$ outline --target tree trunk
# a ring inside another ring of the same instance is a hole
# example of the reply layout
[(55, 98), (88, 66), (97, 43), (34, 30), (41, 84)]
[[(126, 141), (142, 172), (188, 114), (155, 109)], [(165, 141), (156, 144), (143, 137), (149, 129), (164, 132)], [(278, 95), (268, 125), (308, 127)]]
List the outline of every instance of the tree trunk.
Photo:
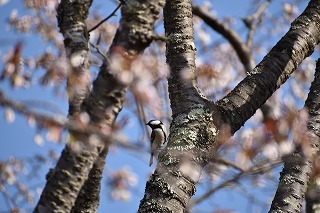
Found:
[[(129, 68), (132, 62), (150, 44), (154, 37), (153, 29), (155, 21), (157, 20), (160, 10), (164, 6), (164, 1), (144, 1), (128, 0), (122, 8), (122, 15), (119, 27), (109, 51), (107, 55), (108, 59), (104, 61), (97, 78), (93, 84), (93, 89), (81, 104), (81, 112), (89, 113), (90, 119), (90, 125), (100, 128), (104, 133), (109, 134), (112, 132), (112, 125), (121, 109), (124, 101), (126, 90), (129, 85), (125, 84), (117, 78), (118, 73)], [(71, 138), (63, 152), (56, 167), (48, 176), (47, 182), (34, 212), (70, 212), (76, 200), (81, 188), (87, 179), (95, 161), (97, 165), (94, 169), (98, 169), (97, 173), (102, 172), (104, 161), (98, 163), (97, 158), (99, 154), (100, 147), (90, 141), (90, 135), (71, 133)], [(101, 182), (95, 179), (87, 181), (84, 190), (93, 184), (97, 190), (93, 192), (96, 195), (88, 196), (85, 191), (81, 195), (86, 194), (86, 198), (91, 197), (98, 197), (100, 187), (95, 186)], [(72, 1), (66, 0), (61, 2), (60, 8), (65, 8), (61, 5), (70, 3), (71, 5), (84, 6), (91, 6), (86, 4), (82, 5), (83, 1)], [(81, 212), (92, 212), (97, 211), (97, 209), (82, 209)], [(66, 9), (60, 9), (58, 16), (65, 13)], [(104, 147), (106, 150), (110, 142), (106, 142)], [(80, 20), (78, 17), (73, 17), (74, 22)], [(80, 107), (71, 107), (71, 112)], [(64, 19), (58, 17), (58, 20), (63, 21)], [(70, 43), (65, 41), (66, 45)], [(73, 149), (77, 146), (77, 150)], [(89, 203), (91, 201), (83, 201)]]
[(239, 85), (225, 97), (215, 104), (210, 102), (199, 93), (195, 83), (194, 46), (192, 24), (192, 13), (191, 2), (187, 0), (174, 0), (167, 2), (164, 11), (165, 25), (167, 40), (167, 60), (171, 69), (171, 74), (168, 80), (169, 86), (169, 94), (173, 116), (168, 143), (165, 150), (159, 154), (159, 160), (155, 171), (147, 183), (144, 198), (140, 201), (139, 212), (183, 212), (187, 205), (191, 196), (195, 193), (195, 186), (199, 180), (203, 168), (215, 155), (216, 148), (238, 130), (273, 93), (282, 84), (287, 80), (290, 75), (304, 59), (312, 53), (320, 38), (320, 0), (312, 0), (306, 9), (293, 23), (289, 31), (274, 47), (267, 55)]
[(308, 187), (308, 189), (306, 195), (306, 213), (320, 213), (320, 183), (318, 170), (315, 178), (314, 176)]
[[(307, 126), (308, 126), (308, 131), (306, 135), (300, 135), (301, 139), (298, 142), (297, 148), (293, 154), (285, 157), (284, 167), (281, 173), (278, 187), (269, 212), (271, 213), (282, 212), (295, 212), (299, 213), (303, 202), (309, 181), (312, 168), (312, 162), (319, 152), (320, 138), (320, 98), (319, 90), (320, 86), (320, 62), (319, 59), (316, 66), (315, 79), (311, 85), (309, 94), (305, 104), (306, 109), (308, 110), (309, 118)], [(303, 150), (304, 141), (307, 141), (311, 148), (309, 156), (306, 156)]]

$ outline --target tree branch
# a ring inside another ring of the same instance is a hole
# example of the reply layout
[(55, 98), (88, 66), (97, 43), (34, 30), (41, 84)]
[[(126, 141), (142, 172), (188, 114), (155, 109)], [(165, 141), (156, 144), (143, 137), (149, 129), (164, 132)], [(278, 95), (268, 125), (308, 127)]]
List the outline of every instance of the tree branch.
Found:
[(222, 164), (226, 166), (232, 167), (237, 170), (241, 172), (243, 172), (246, 170), (244, 169), (240, 166), (232, 162), (222, 158), (218, 158), (220, 159), (214, 159), (214, 161), (220, 164)]
[(250, 52), (250, 48), (243, 42), (241, 38), (236, 31), (235, 31), (226, 24), (215, 17), (207, 11), (206, 11), (202, 8), (198, 6), (193, 5), (193, 14), (199, 17), (214, 30), (221, 34), (224, 38), (228, 40), (236, 52), (245, 69), (247, 73), (251, 72), (255, 65), (254, 59), (253, 58)]
[(207, 101), (199, 92), (196, 84), (195, 65), (195, 51), (193, 29), (191, 0), (172, 0), (167, 2), (164, 11), (164, 19), (165, 31), (167, 39), (166, 47), (167, 49), (166, 53), (167, 61), (170, 66), (171, 73), (168, 79), (169, 93), (173, 120), (171, 124), (169, 138), (167, 147), (159, 154), (157, 167), (147, 183), (144, 198), (141, 200), (138, 212), (183, 212), (187, 205), (190, 198), (195, 192), (195, 185), (199, 180), (202, 166), (207, 159), (206, 157), (198, 158), (199, 152), (206, 151), (210, 146), (213, 140), (212, 132), (207, 130), (212, 128), (212, 124), (208, 121), (212, 121), (211, 114), (205, 112), (203, 107)]
[(259, 5), (259, 6), (256, 11), (252, 15), (245, 18), (243, 20), (246, 26), (249, 30), (246, 43), (249, 49), (253, 48), (252, 47), (253, 36), (257, 27), (261, 22), (261, 17), (266, 8), (270, 5), (271, 1), (272, 0), (266, 0), (266, 1)]
[(190, 208), (198, 204), (211, 196), (216, 192), (221, 189), (224, 188), (229, 185), (238, 181), (245, 176), (258, 174), (267, 172), (274, 168), (274, 166), (276, 166), (283, 162), (282, 161), (281, 159), (277, 159), (271, 162), (265, 162), (257, 163), (259, 164), (253, 166), (247, 170), (243, 170), (239, 172), (234, 177), (227, 180), (223, 182), (211, 189), (207, 191), (207, 192), (196, 199), (191, 201), (189, 205), (187, 206)]
[[(199, 90), (196, 83), (195, 62), (195, 50), (193, 26), (191, 9), (188, 1), (185, 3), (178, 1), (167, 2), (164, 12), (164, 22), (167, 41), (166, 46), (167, 50), (166, 55), (167, 62), (170, 66), (170, 75), (168, 79), (168, 83), (170, 96), (171, 106), (173, 113), (176, 114), (191, 106), (187, 104), (181, 105), (180, 101), (183, 100), (190, 103), (199, 101)], [(184, 10), (183, 7), (187, 7)], [(179, 18), (177, 14), (181, 16)]]
[(115, 16), (115, 14), (120, 8), (124, 2), (125, 1), (121, 2), (118, 4), (118, 5), (110, 15), (105, 18), (89, 30), (88, 31), (89, 33), (95, 30), (96, 29), (102, 24), (113, 16)]
[(232, 134), (237, 130), (254, 114), (257, 109), (261, 107), (272, 94), (278, 88), (285, 82), (293, 71), (297, 68), (300, 63), (314, 51), (315, 46), (319, 43), (320, 35), (320, 28), (318, 24), (320, 21), (320, 5), (318, 0), (312, 0), (304, 11), (292, 24), (290, 29), (287, 33), (271, 50), (246, 78), (242, 81), (225, 97), (217, 102), (217, 105), (221, 107), (225, 122), (230, 125)]
[(70, 70), (67, 77), (67, 88), (69, 100), (69, 115), (71, 116), (75, 113), (80, 113), (82, 101), (86, 98), (90, 91), (90, 76), (89, 49), (88, 44), (89, 36), (85, 22), (88, 15), (92, 0), (78, 1), (62, 0), (57, 9), (57, 17), (60, 30), (64, 37), (64, 42), (67, 56), (70, 66)]
[[(308, 213), (312, 213), (319, 212), (320, 210), (320, 188), (319, 171), (314, 171), (314, 173), (311, 178), (310, 183), (309, 183), (306, 195), (306, 208), (305, 212)], [(318, 170), (318, 167), (314, 167), (313, 170)]]
[[(129, 85), (118, 79), (119, 73), (123, 70), (128, 70), (133, 60), (137, 58), (149, 45), (153, 39), (154, 35), (153, 29), (155, 21), (157, 20), (160, 10), (164, 4), (163, 0), (155, 1), (148, 1), (143, 4), (138, 1), (128, 1), (121, 7), (122, 16), (120, 20), (120, 25), (116, 33), (115, 37), (107, 55), (108, 56), (101, 68), (98, 76), (93, 85), (93, 89), (90, 95), (85, 101), (83, 105), (84, 109), (89, 113), (92, 122), (99, 126), (101, 129), (110, 128), (113, 124), (118, 114), (122, 108), (126, 92)], [(94, 199), (99, 197), (100, 191), (96, 190), (92, 190), (102, 177), (102, 172), (105, 162), (102, 158), (107, 154), (108, 146), (105, 146), (100, 153), (100, 156), (94, 164), (89, 176), (95, 178), (89, 178), (82, 189), (80, 196), (77, 200), (77, 204), (88, 203), (87, 207), (91, 208), (93, 202), (99, 202), (99, 199)], [(77, 207), (72, 211), (78, 211), (79, 207)], [(92, 192), (95, 194), (88, 194)], [(144, 20), (150, 20), (147, 22)]]
[(90, 172), (88, 178), (82, 187), (74, 206), (71, 211), (71, 213), (86, 212), (97, 212), (99, 205), (100, 197), (101, 185), (101, 181), (104, 168), (107, 154), (108, 152), (108, 146), (106, 146), (100, 151), (99, 155), (94, 164), (93, 167)]
[[(193, 83), (194, 78), (193, 67), (194, 52), (193, 43), (193, 33), (191, 29), (191, 1), (173, 0), (167, 2), (164, 11), (166, 35), (168, 39), (167, 44), (167, 60), (171, 69), (171, 74), (169, 80), (169, 90), (173, 116), (167, 147), (159, 154), (157, 167), (147, 183), (144, 197), (140, 203), (139, 212), (183, 212), (195, 190), (195, 186), (198, 182), (203, 168), (215, 154), (217, 147), (243, 125), (254, 113), (289, 76), (302, 61), (306, 57), (312, 53), (320, 38), (320, 28), (318, 24), (320, 20), (320, 0), (312, 0), (301, 16), (294, 21), (290, 30), (278, 43), (255, 69), (229, 94), (215, 105), (204, 99), (200, 100)], [(188, 78), (183, 80), (184, 72)]]
[[(318, 59), (316, 66), (315, 78), (311, 85), (308, 97), (305, 103), (305, 107), (308, 111), (309, 117), (307, 125), (308, 129), (307, 133), (301, 131), (299, 137), (295, 139), (298, 143), (295, 152), (291, 155), (285, 157), (284, 167), (280, 175), (280, 179), (278, 187), (269, 212), (274, 213), (281, 211), (284, 212), (300, 212), (310, 178), (312, 167), (312, 160), (319, 154), (320, 138), (320, 97), (319, 93), (320, 83), (320, 60)], [(309, 157), (304, 152), (305, 146), (310, 146)]]
[(103, 141), (109, 146), (109, 141), (113, 141), (112, 145), (116, 145), (130, 150), (138, 150), (142, 148), (135, 146), (122, 138), (117, 136), (116, 134), (112, 135), (108, 135), (103, 132), (98, 128), (96, 126), (84, 123), (80, 121), (69, 120), (63, 116), (58, 115), (50, 116), (43, 114), (38, 113), (30, 109), (22, 103), (14, 101), (10, 99), (0, 90), (0, 106), (4, 107), (8, 107), (21, 114), (31, 119), (34, 119), (39, 127), (48, 127), (52, 126), (67, 130), (81, 134), (90, 135), (94, 135), (99, 138)]
[[(123, 70), (129, 69), (132, 62), (151, 42), (153, 38), (153, 27), (161, 8), (165, 3), (162, 1), (147, 1), (142, 3), (134, 0), (128, 0), (122, 8), (122, 15), (118, 29), (112, 44), (108, 53), (108, 57), (101, 68), (97, 79), (94, 81), (92, 90), (84, 101), (81, 106), (81, 111), (88, 113), (90, 117), (90, 124), (95, 126), (104, 132), (108, 135), (112, 133), (112, 125), (121, 109), (124, 101), (127, 88), (129, 85), (118, 79), (118, 74)], [(50, 175), (45, 188), (42, 193), (40, 200), (36, 208), (35, 212), (52, 212), (57, 211), (70, 212), (75, 202), (80, 190), (88, 176), (93, 166), (94, 162), (101, 163), (96, 161), (101, 149), (95, 144), (89, 144), (90, 140), (89, 135), (78, 134), (73, 136), (63, 152), (56, 167)], [(72, 149), (72, 144), (79, 144), (83, 149), (77, 151)], [(97, 181), (92, 182), (86, 182), (86, 184), (93, 184), (92, 187), (97, 184)], [(101, 170), (103, 166), (98, 165), (94, 168)], [(82, 209), (81, 211), (89, 211), (93, 210)], [(83, 192), (78, 199), (82, 199)], [(93, 193), (101, 193), (96, 191)]]

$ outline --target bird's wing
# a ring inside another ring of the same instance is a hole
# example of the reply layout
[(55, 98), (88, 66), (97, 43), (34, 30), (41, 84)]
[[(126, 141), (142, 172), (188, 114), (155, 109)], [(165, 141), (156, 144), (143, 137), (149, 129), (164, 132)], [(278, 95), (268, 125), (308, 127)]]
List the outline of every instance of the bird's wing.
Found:
[(155, 132), (153, 130), (151, 134), (151, 140), (150, 138), (152, 144), (153, 140), (154, 142), (155, 136)]
[(164, 140), (163, 145), (166, 141), (167, 143), (167, 138), (166, 131), (165, 131), (162, 129), (164, 136)]

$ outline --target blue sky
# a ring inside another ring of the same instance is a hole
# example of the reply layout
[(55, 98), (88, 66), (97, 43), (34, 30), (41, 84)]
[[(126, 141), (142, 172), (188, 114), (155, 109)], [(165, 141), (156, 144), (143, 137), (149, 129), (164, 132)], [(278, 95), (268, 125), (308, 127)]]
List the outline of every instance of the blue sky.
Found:
[[(103, 186), (100, 205), (99, 212), (135, 212), (138, 208), (139, 203), (143, 196), (145, 183), (154, 168), (148, 166), (148, 161), (149, 155), (147, 152), (139, 153), (134, 153), (120, 149), (111, 150), (107, 158), (108, 169), (104, 172), (108, 172), (111, 169), (120, 169), (124, 166), (128, 165), (138, 176), (138, 185), (134, 188), (131, 200), (125, 203), (113, 201), (109, 199), (108, 193), (103, 180)], [(27, 158), (39, 154), (47, 155), (49, 149), (54, 149), (59, 155), (64, 145), (46, 142), (41, 146), (37, 145), (33, 139), (37, 129), (30, 127), (22, 116), (17, 114), (14, 122), (9, 124), (4, 121), (4, 110), (0, 107), (0, 130), (1, 134), (0, 143), (0, 161), (6, 161), (12, 156), (19, 158)], [(0, 58), (18, 41), (22, 40), (24, 45), (23, 52), (23, 56), (35, 55), (43, 50), (47, 45), (38, 38), (32, 35), (26, 36), (6, 31), (4, 26), (6, 26), (5, 22), (10, 13), (13, 9), (17, 9), (20, 14), (26, 13), (20, 0), (12, 0), (0, 7), (0, 22), (2, 27), (0, 29)], [(66, 115), (68, 107), (66, 99), (57, 98), (50, 87), (44, 88), (36, 85), (26, 90), (22, 89), (12, 90), (7, 83), (2, 81), (0, 84), (0, 89), (6, 92), (7, 96), (15, 100), (24, 101), (30, 100), (35, 101), (45, 101), (49, 100), (59, 107), (63, 114)], [(236, 0), (230, 0), (227, 5), (224, 1), (218, 0), (211, 1), (219, 17), (232, 16), (236, 18), (244, 17), (248, 11), (248, 4), (249, 0), (242, 1)], [(236, 212), (247, 212), (247, 205), (250, 205), (236, 192), (232, 193), (232, 197), (224, 192), (218, 192), (211, 200), (214, 206), (227, 207), (231, 210), (239, 210)], [(93, 9), (99, 9), (100, 13), (107, 15), (115, 8), (114, 4), (109, 1), (94, 1)], [(125, 109), (120, 113), (120, 118), (124, 116), (128, 116), (133, 119), (125, 130), (128, 135), (135, 137), (137, 121), (130, 112)], [(45, 176), (46, 172), (52, 165), (48, 163), (42, 173), (42, 177), (37, 178), (35, 182), (41, 186), (45, 183)], [(278, 1), (271, 6), (270, 11), (280, 12), (281, 8), (281, 1)], [(0, 212), (7, 209), (0, 194)], [(212, 209), (212, 206), (205, 204), (202, 208)], [(2, 70), (3, 64), (0, 60), (0, 69)], [(118, 17), (113, 18), (118, 20)]]

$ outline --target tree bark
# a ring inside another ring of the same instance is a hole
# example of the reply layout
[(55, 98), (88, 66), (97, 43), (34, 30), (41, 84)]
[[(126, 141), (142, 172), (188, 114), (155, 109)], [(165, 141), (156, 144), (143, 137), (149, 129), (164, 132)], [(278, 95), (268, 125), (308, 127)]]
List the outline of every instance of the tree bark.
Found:
[[(75, 1), (63, 0), (59, 5), (57, 12), (58, 23), (60, 30), (64, 37), (64, 42), (66, 50), (66, 54), (69, 61), (70, 67), (67, 79), (67, 89), (69, 97), (69, 114), (72, 118), (73, 113), (79, 113), (82, 102), (86, 97), (89, 92), (90, 85), (89, 54), (88, 41), (89, 37), (87, 31), (85, 23), (92, 0), (82, 1)], [(36, 207), (35, 212), (44, 212), (67, 211), (77, 196), (78, 192), (83, 182), (87, 177), (81, 173), (85, 174), (91, 169), (86, 166), (86, 158), (88, 158), (89, 162), (93, 162), (96, 156), (94, 152), (90, 154), (90, 150), (86, 150), (78, 155), (74, 154), (72, 149), (67, 145), (55, 169), (50, 171), (47, 176), (47, 182), (46, 187), (42, 193), (39, 202)], [(80, 171), (83, 166), (85, 171)]]
[(193, 34), (192, 27), (192, 9), (190, 0), (174, 0), (167, 2), (164, 11), (165, 25), (167, 40), (167, 60), (171, 69), (171, 74), (168, 80), (169, 86), (169, 94), (173, 116), (167, 148), (159, 154), (158, 164), (155, 171), (147, 182), (144, 198), (140, 201), (139, 212), (183, 212), (195, 190), (203, 168), (213, 157), (218, 146), (225, 141), (243, 125), (265, 102), (281, 84), (285, 82), (290, 75), (304, 59), (312, 53), (320, 38), (320, 0), (311, 0), (306, 10), (293, 22), (289, 31), (274, 47), (267, 55), (242, 82), (224, 98), (214, 104), (210, 102), (197, 91), (195, 75)]
[(224, 120), (231, 127), (231, 133), (237, 131), (274, 92), (277, 89), (283, 84), (296, 69), (305, 58), (309, 56), (313, 52), (315, 47), (319, 42), (320, 28), (318, 24), (320, 20), (320, 1), (316, 0), (311, 0), (309, 4), (302, 14), (291, 24), (291, 28), (289, 30), (254, 69), (247, 77), (243, 80), (225, 97), (217, 102), (217, 105), (221, 107)]
[(64, 41), (66, 52), (67, 58), (70, 65), (70, 69), (67, 78), (67, 90), (69, 98), (69, 115), (71, 116), (75, 113), (79, 113), (82, 102), (90, 92), (90, 75), (89, 50), (88, 43), (89, 39), (89, 35), (87, 29), (85, 21), (88, 15), (92, 0), (80, 1), (76, 1), (62, 0), (57, 9), (57, 14), (58, 23), (60, 30), (64, 37)]
[(304, 200), (312, 169), (312, 160), (316, 157), (319, 152), (320, 138), (320, 96), (319, 92), (320, 84), (320, 62), (318, 59), (315, 75), (315, 79), (311, 85), (308, 97), (305, 103), (305, 107), (308, 111), (309, 116), (308, 125), (308, 131), (304, 138), (302, 135), (302, 140), (308, 141), (311, 147), (310, 156), (307, 156), (303, 153), (303, 141), (299, 141), (301, 145), (299, 145), (293, 154), (285, 157), (284, 167), (281, 173), (278, 187), (269, 212), (271, 213), (282, 212), (300, 212), (303, 200)]
[(79, 213), (77, 212), (86, 213), (92, 213), (97, 212), (99, 206), (100, 200), (101, 181), (105, 164), (106, 158), (107, 152), (108, 154), (108, 150), (107, 148), (103, 148), (100, 152), (98, 157), (94, 163), (94, 164), (89, 174), (88, 178), (85, 182), (81, 189), (81, 190), (71, 211), (71, 213)]
[[(98, 127), (106, 134), (112, 134), (112, 125), (116, 117), (122, 108), (126, 92), (128, 85), (118, 79), (118, 75), (121, 70), (128, 70), (133, 60), (150, 44), (154, 37), (153, 29), (155, 21), (157, 20), (160, 10), (164, 6), (164, 1), (144, 1), (128, 0), (122, 8), (122, 15), (119, 27), (109, 51), (107, 55), (107, 59), (101, 68), (98, 76), (93, 85), (93, 89), (80, 106), (81, 112), (86, 112), (90, 117), (90, 125)], [(90, 141), (90, 135), (84, 134), (71, 134), (71, 138), (63, 152), (55, 169), (52, 170), (48, 176), (47, 182), (34, 212), (70, 212), (75, 202), (81, 188), (86, 180), (95, 162), (97, 171), (92, 172), (102, 173), (104, 161), (97, 162), (97, 158), (99, 154), (100, 147)], [(95, 185), (101, 182), (97, 180), (89, 181), (86, 182), (86, 188), (94, 187), (97, 189), (94, 193), (101, 193)], [(81, 209), (80, 212), (94, 212), (98, 209)], [(71, 1), (80, 6), (82, 1)], [(75, 144), (80, 150), (73, 149)], [(105, 150), (109, 143), (106, 142)], [(61, 4), (65, 3), (62, 0)], [(85, 191), (82, 195), (87, 193)], [(91, 201), (84, 201), (89, 203)], [(84, 199), (88, 198), (87, 195)]]
[(169, 88), (169, 94), (173, 120), (171, 125), (168, 145), (164, 151), (160, 153), (156, 170), (150, 178), (146, 185), (146, 189), (144, 197), (141, 201), (138, 212), (183, 212), (187, 205), (190, 198), (195, 192), (195, 184), (199, 181), (201, 170), (208, 157), (203, 155), (203, 151), (213, 146), (214, 137), (216, 128), (212, 122), (212, 114), (204, 108), (207, 101), (200, 93), (196, 85), (195, 64), (195, 50), (193, 30), (191, 0), (174, 0), (167, 1), (164, 11), (164, 21), (167, 40), (167, 61), (170, 65), (171, 73), (168, 80)]
[(315, 178), (314, 176), (308, 187), (306, 195), (306, 213), (320, 213), (320, 185), (319, 174), (317, 174)]

